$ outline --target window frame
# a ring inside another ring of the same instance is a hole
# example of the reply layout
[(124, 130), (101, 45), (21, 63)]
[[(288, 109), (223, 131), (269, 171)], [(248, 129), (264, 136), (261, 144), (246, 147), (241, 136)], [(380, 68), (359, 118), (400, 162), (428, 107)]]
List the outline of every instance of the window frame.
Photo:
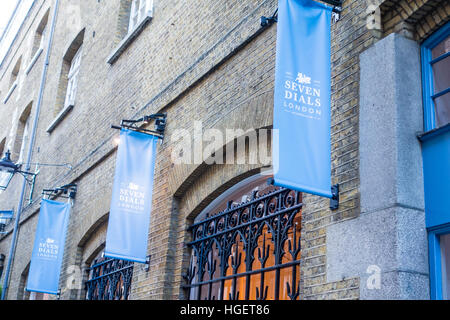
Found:
[[(46, 34), (48, 30), (48, 24), (49, 12), (49, 8), (41, 20), (35, 32), (33, 41), (33, 45), (31, 48), (30, 61), (26, 69), (25, 74), (28, 75), (31, 70), (40, 56), (44, 50), (45, 45), (45, 41), (47, 40)], [(39, 46), (38, 44), (39, 41)]]
[(120, 37), (120, 41), (107, 58), (106, 61), (109, 65), (113, 65), (126, 50), (130, 45), (139, 35), (149, 23), (153, 17), (153, 0), (141, 0), (146, 2), (145, 10), (139, 18), (139, 20), (134, 24), (131, 23), (133, 12), (135, 9), (135, 0), (134, 0), (130, 6), (129, 11), (127, 11), (128, 19), (127, 23), (128, 23), (127, 33)]
[(424, 126), (425, 132), (436, 129), (435, 106), (433, 100), (433, 96), (435, 96), (434, 89), (432, 66), (433, 60), (435, 63), (437, 59), (432, 59), (431, 51), (435, 47), (443, 40), (450, 35), (450, 22), (448, 22), (434, 33), (422, 43), (421, 50), (422, 83), (423, 89), (424, 120)]
[[(448, 22), (425, 40), (421, 46), (421, 58), (422, 86), (424, 121), (424, 133), (418, 136), (422, 143), (428, 139), (446, 133), (450, 126), (450, 122), (439, 127), (436, 126), (436, 121), (435, 106), (433, 98), (440, 94), (448, 92), (448, 89), (445, 89), (439, 93), (434, 94), (434, 82), (432, 64), (450, 55), (444, 54), (437, 58), (432, 59), (432, 50), (445, 39), (450, 35), (450, 22)], [(442, 283), (442, 266), (440, 236), (450, 233), (450, 223), (443, 221), (438, 225), (432, 225), (427, 228), (428, 234), (428, 248), (429, 270), (430, 298), (433, 300), (443, 300)], [(426, 215), (430, 214), (426, 208)], [(430, 223), (427, 219), (427, 226)]]
[[(57, 91), (55, 117), (45, 131), (50, 134), (55, 130), (55, 129), (65, 118), (68, 114), (75, 106), (76, 96), (76, 92), (78, 89), (80, 78), (80, 73), (82, 68), (81, 61), (83, 58), (83, 47), (85, 31), (84, 27), (72, 41), (65, 51), (62, 61), (61, 71)], [(74, 81), (75, 85), (69, 88), (69, 73)]]
[(440, 226), (428, 229), (429, 258), (430, 278), (430, 291), (432, 300), (443, 300), (442, 285), (442, 262), (440, 240), (439, 238), (441, 235), (450, 234), (450, 223)]
[(38, 50), (40, 49), (44, 49), (45, 45), (46, 37), (47, 27), (48, 29), (48, 23), (45, 23), (45, 24), (42, 29), (40, 33), (40, 38)]
[[(132, 32), (145, 18), (145, 17), (149, 15), (150, 12), (152, 12), (153, 6), (153, 0), (132, 0), (132, 2), (130, 10), (130, 15), (128, 29), (128, 34)], [(136, 6), (137, 2), (139, 2), (139, 6)]]
[(30, 129), (31, 115), (29, 114), (25, 121), (23, 126), (23, 130), (21, 142), (21, 145), (18, 158), (17, 163), (22, 163), (23, 165), (24, 156), (25, 158), (25, 153), (26, 145), (27, 145), (30, 133)]
[(79, 71), (81, 66), (82, 50), (82, 44), (75, 54), (72, 59), (67, 78), (67, 86), (65, 98), (64, 107), (62, 108), (67, 108), (71, 106), (74, 106), (75, 102), (76, 95), (78, 83)]

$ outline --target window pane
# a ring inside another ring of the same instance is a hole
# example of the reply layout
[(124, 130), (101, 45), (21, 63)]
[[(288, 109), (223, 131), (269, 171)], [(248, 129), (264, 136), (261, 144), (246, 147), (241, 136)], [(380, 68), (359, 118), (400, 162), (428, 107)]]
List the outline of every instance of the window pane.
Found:
[(29, 127), (30, 117), (28, 117), (25, 124), (22, 138), (21, 147), (19, 155), (18, 163), (23, 163), (24, 159), (25, 147), (27, 143), (28, 139), (29, 131)]
[[(0, 186), (6, 186), (6, 185), (12, 177), (12, 173), (1, 171), (0, 174)], [(1, 189), (0, 191), (1, 193)]]
[(73, 83), (72, 78), (69, 78), (68, 83), (68, 85), (66, 95), (65, 103), (64, 105), (65, 107), (70, 103), (72, 90)]
[(440, 236), (441, 257), (442, 269), (442, 297), (446, 300), (450, 300), (450, 234)]
[(139, 21), (143, 20), (145, 16), (146, 10), (145, 6), (143, 6), (140, 10), (139, 17)]
[(434, 84), (434, 93), (437, 93), (442, 91), (450, 87), (450, 56), (432, 65)]
[(39, 48), (42, 48), (43, 49), (45, 44), (46, 34), (46, 28), (45, 26), (41, 33), (40, 42)]
[(439, 127), (445, 125), (450, 122), (450, 93), (446, 93), (446, 94), (434, 99), (435, 108), (436, 122), (436, 126)]
[(79, 69), (81, 62), (81, 55), (82, 47), (80, 47), (72, 59), (70, 68), (69, 73), (69, 77), (75, 73)]
[(432, 50), (432, 59), (435, 59), (446, 53), (450, 51), (450, 36), (449, 36), (441, 42), (435, 47)]

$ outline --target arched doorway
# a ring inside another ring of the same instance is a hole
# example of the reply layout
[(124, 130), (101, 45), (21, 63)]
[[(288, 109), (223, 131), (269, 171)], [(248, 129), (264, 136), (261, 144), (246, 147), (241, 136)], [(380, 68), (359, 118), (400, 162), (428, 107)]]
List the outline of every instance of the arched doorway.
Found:
[(223, 193), (199, 214), (190, 228), (193, 240), (188, 244), (192, 251), (190, 265), (186, 276), (188, 295), (189, 299), (196, 300), (299, 300), (301, 247), (300, 249), (302, 194), (298, 192), (268, 184), (268, 176), (259, 174), (243, 180)]
[(133, 272), (134, 263), (130, 261), (109, 258), (105, 258), (102, 251), (92, 262), (90, 266), (87, 270), (88, 274), (88, 279), (86, 282), (86, 300), (127, 300), (129, 295)]

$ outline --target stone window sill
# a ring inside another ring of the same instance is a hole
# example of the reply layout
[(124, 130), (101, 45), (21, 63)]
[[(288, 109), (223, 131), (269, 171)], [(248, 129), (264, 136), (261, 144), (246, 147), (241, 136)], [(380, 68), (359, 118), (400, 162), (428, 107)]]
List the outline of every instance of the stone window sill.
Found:
[(28, 75), (31, 70), (40, 56), (43, 51), (42, 47), (41, 49), (40, 47), (33, 57), (30, 63), (26, 69), (25, 74)]
[(119, 44), (112, 52), (107, 59), (107, 63), (111, 65), (116, 61), (127, 48), (134, 40), (143, 30), (150, 21), (152, 18), (152, 11), (149, 11), (145, 17), (132, 31), (128, 33), (125, 37)]
[(71, 110), (72, 110), (74, 106), (73, 102), (72, 104), (69, 104), (61, 110), (55, 118), (51, 123), (47, 129), (47, 133), (51, 133), (64, 119)]
[(8, 92), (3, 101), (4, 104), (6, 104), (12, 94), (18, 85), (18, 84), (17, 80), (16, 80), (11, 87)]

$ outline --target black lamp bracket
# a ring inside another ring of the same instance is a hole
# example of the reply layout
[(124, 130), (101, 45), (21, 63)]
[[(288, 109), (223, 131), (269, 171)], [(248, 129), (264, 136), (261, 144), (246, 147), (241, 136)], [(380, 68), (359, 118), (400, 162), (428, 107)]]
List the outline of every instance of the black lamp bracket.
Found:
[[(20, 174), (25, 177), (25, 178), (29, 183), (33, 183), (36, 176), (40, 173), (39, 166), (54, 167), (65, 167), (70, 170), (72, 170), (72, 166), (71, 165), (67, 163), (61, 164), (38, 163), (29, 163), (29, 165), (36, 165), (36, 169), (35, 172), (26, 171), (20, 170), (21, 163), (17, 165), (17, 169), (13, 172)], [(32, 176), (31, 178), (27, 178), (27, 176)]]
[[(342, 11), (342, 0), (320, 0), (332, 6), (333, 8), (332, 10), (334, 22), (338, 21), (340, 19), (340, 15)], [(263, 16), (261, 18), (261, 27), (266, 27), (271, 25), (276, 22), (278, 22), (278, 8), (277, 8), (274, 13), (271, 17), (267, 17)]]
[(76, 195), (77, 189), (77, 185), (75, 184), (69, 184), (53, 189), (45, 189), (42, 191), (42, 195), (48, 197), (48, 198), (56, 196), (69, 199), (74, 199)]
[(36, 178), (36, 177), (39, 173), (39, 171), (33, 172), (24, 171), (20, 170), (16, 170), (15, 173), (18, 173), (22, 175), (29, 184), (33, 184)]
[(267, 17), (263, 16), (261, 18), (261, 27), (266, 27), (273, 24), (274, 23), (278, 21), (278, 8), (277, 8), (271, 17)]
[(339, 207), (339, 184), (336, 184), (331, 187), (332, 198), (330, 200), (330, 210), (337, 210)]
[[(111, 125), (111, 128), (120, 130), (120, 129), (124, 128), (136, 131), (153, 135), (163, 139), (166, 125), (166, 121), (167, 115), (166, 113), (158, 113), (145, 116), (136, 120), (122, 120), (120, 126)], [(155, 120), (155, 130), (151, 130), (142, 128), (142, 126), (150, 122), (151, 120)]]
[(143, 267), (145, 272), (148, 272), (150, 268), (150, 265), (151, 257), (149, 254), (146, 258), (146, 259), (145, 263)]

